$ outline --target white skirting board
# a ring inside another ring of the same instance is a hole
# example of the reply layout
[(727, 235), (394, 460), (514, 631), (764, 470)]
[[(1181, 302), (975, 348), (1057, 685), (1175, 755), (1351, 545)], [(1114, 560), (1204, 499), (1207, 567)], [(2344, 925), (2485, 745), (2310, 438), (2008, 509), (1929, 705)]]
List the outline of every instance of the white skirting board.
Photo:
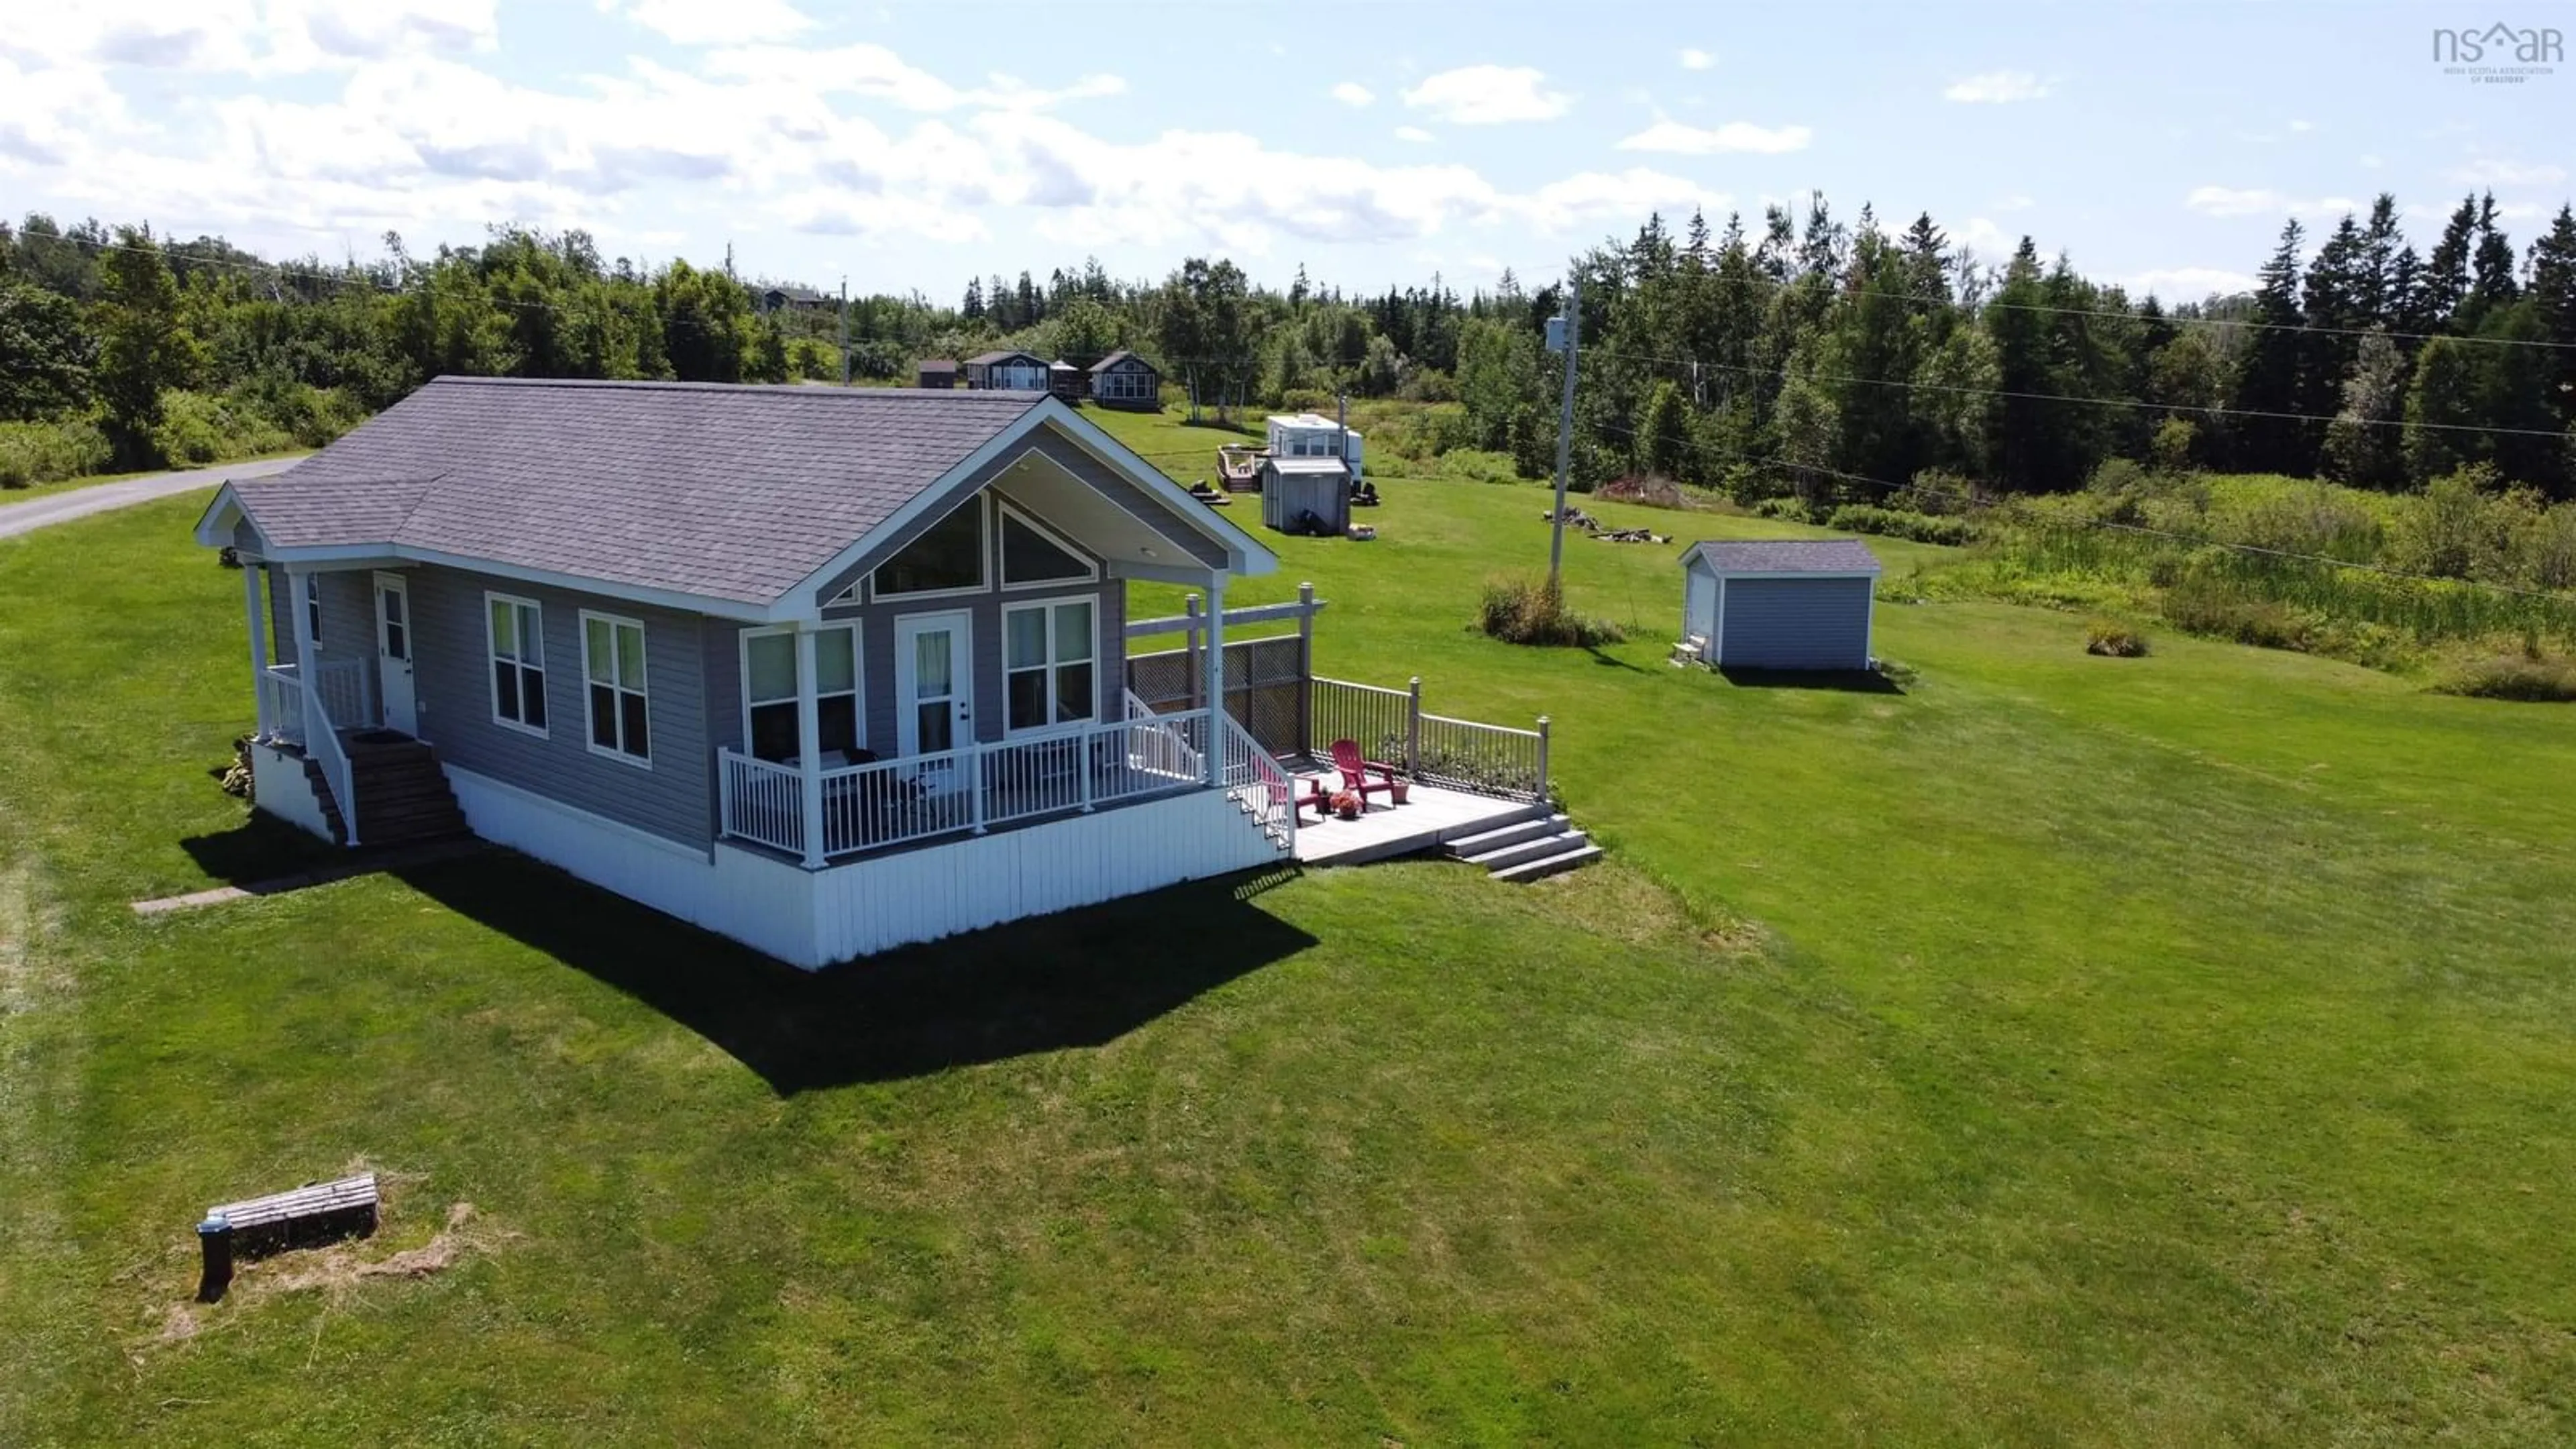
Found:
[(254, 772), (254, 807), (326, 841), (333, 839), (320, 802), (301, 758), (254, 740), (249, 747)]
[(1219, 792), (1205, 791), (845, 863), (817, 872), (721, 841), (706, 851), (666, 840), (449, 764), (445, 772), (474, 833), (562, 868), (577, 877), (806, 969), (962, 932), (1274, 863), (1279, 853), (1235, 803)]

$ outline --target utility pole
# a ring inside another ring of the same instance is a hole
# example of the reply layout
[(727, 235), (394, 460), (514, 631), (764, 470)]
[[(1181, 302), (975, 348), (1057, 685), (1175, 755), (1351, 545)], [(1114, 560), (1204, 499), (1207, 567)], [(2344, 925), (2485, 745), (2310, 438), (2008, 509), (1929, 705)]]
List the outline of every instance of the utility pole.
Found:
[(839, 316), (840, 384), (843, 388), (849, 387), (851, 369), (850, 356), (847, 279), (845, 274), (841, 281)]
[(1550, 330), (1558, 334), (1551, 350), (1562, 350), (1565, 360), (1562, 388), (1551, 532), (1549, 583), (1551, 590), (1559, 588), (1573, 425), (1573, 412), (1579, 342), (1579, 274), (1569, 269), (1565, 309)]

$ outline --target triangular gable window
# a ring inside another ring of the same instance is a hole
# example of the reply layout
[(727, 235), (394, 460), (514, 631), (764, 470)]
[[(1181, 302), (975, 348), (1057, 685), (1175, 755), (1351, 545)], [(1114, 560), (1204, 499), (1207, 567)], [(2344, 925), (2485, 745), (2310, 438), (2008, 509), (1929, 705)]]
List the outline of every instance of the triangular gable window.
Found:
[(1091, 579), (1097, 575), (1093, 565), (1067, 548), (1007, 506), (1002, 511), (1002, 560), (1003, 582), (1007, 586)]
[(984, 588), (984, 507), (979, 494), (940, 520), (874, 572), (874, 593), (879, 596), (972, 590)]

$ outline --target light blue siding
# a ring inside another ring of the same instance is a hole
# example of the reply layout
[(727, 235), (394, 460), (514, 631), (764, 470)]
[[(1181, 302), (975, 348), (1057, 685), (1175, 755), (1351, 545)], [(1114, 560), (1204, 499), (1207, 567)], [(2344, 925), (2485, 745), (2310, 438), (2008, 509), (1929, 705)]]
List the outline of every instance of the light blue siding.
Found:
[(1718, 662), (1724, 667), (1824, 670), (1855, 670), (1867, 667), (1873, 580), (1866, 578), (1734, 578), (1724, 580), (1720, 613), (1722, 634)]

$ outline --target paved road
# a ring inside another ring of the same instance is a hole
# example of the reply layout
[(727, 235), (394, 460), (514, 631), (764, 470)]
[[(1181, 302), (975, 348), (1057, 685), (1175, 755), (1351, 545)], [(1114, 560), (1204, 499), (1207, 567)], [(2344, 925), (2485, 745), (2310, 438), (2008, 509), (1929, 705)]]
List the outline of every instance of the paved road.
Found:
[(80, 517), (167, 497), (215, 485), (232, 478), (248, 478), (274, 474), (294, 465), (301, 458), (279, 458), (191, 471), (154, 474), (76, 489), (21, 503), (0, 503), (0, 539)]

